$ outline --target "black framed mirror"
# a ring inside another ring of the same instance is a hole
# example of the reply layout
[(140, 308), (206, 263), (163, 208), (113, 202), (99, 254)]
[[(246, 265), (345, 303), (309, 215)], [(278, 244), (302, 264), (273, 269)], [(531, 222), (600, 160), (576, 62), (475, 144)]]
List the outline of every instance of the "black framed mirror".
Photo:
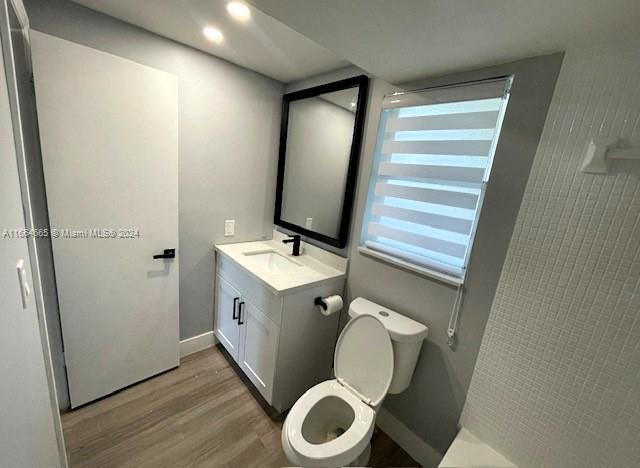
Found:
[(283, 95), (283, 102), (276, 193), (275, 224), (300, 234), (336, 247), (345, 247), (348, 238), (361, 145), (368, 88), (368, 76), (362, 75)]

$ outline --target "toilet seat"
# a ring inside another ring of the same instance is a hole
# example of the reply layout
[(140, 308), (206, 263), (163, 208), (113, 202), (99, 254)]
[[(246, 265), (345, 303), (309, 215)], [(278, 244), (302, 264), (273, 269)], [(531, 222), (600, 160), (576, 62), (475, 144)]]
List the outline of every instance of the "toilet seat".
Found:
[[(283, 430), (283, 442), (287, 443), (295, 454), (296, 462), (303, 466), (343, 466), (348, 464), (356, 458), (363, 452), (370, 440), (373, 431), (375, 419), (375, 411), (336, 380), (330, 380), (321, 383), (308, 390), (294, 405), (287, 416)], [(354, 419), (351, 425), (345, 432), (335, 439), (321, 444), (314, 444), (307, 441), (303, 435), (302, 430), (303, 425), (312, 408), (322, 400), (332, 396), (340, 399), (349, 405), (354, 413)]]
[(379, 319), (368, 315), (363, 315), (354, 318), (347, 323), (339, 337), (335, 348), (334, 359), (334, 370), (337, 380), (370, 406), (377, 407), (385, 397), (390, 386), (394, 369), (394, 360), (393, 347), (388, 331)]
[[(391, 340), (384, 325), (375, 317), (363, 315), (353, 319), (345, 326), (337, 342), (334, 357), (334, 367), (336, 379), (323, 382), (313, 387), (300, 397), (288, 414), (283, 427), (282, 437), (283, 447), (290, 460), (301, 466), (316, 467), (336, 467), (348, 465), (364, 452), (368, 445), (374, 428), (376, 412), (374, 408), (380, 405), (389, 388), (393, 373), (393, 350)], [(353, 420), (347, 429), (335, 439), (320, 443), (311, 443), (304, 435), (304, 424), (308, 418), (319, 426), (331, 426), (346, 415), (351, 416), (344, 408), (350, 408), (353, 412)], [(331, 397), (339, 399), (340, 403), (334, 412), (313, 411), (322, 401)]]

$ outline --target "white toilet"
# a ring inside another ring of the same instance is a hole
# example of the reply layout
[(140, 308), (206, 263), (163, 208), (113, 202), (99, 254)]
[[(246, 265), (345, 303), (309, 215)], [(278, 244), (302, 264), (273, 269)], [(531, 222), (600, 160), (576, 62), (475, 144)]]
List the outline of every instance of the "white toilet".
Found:
[(334, 357), (335, 379), (323, 382), (313, 387), (300, 397), (291, 409), (283, 425), (282, 442), (285, 453), (292, 464), (304, 467), (325, 467), (364, 466), (368, 461), (370, 450), (369, 443), (374, 429), (376, 413), (387, 393), (400, 393), (409, 386), (423, 341), (428, 332), (427, 327), (411, 319), (363, 298), (357, 298), (350, 304), (349, 313), (351, 319), (344, 328), (337, 342)]

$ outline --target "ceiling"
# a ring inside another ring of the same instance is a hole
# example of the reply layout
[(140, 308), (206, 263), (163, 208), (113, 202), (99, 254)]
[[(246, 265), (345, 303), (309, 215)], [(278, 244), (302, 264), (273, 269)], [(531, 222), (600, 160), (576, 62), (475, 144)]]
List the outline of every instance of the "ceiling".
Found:
[(395, 84), (426, 77), (501, 63), (525, 57), (564, 50), (572, 46), (587, 44), (609, 38), (640, 37), (640, 4), (638, 0), (323, 0), (248, 0), (258, 8), (368, 72)]
[[(347, 61), (251, 6), (251, 18), (243, 24), (230, 17), (226, 9), (227, 0), (72, 0), (77, 3), (166, 37), (266, 75), (282, 82), (288, 83), (349, 65)], [(215, 44), (207, 40), (202, 33), (204, 26), (213, 26), (223, 32), (225, 39), (222, 44)]]
[[(355, 113), (358, 99), (358, 88), (351, 88), (332, 92), (319, 95), (318, 97), (325, 100), (346, 110), (352, 113)], [(352, 103), (354, 104), (352, 107)]]

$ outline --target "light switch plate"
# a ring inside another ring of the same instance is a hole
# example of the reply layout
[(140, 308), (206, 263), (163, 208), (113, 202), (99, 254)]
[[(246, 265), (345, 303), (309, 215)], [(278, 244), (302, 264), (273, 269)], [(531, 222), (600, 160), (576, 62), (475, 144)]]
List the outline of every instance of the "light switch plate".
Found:
[(306, 229), (310, 229), (312, 228), (313, 218), (306, 218), (306, 223), (305, 227)]
[(225, 237), (230, 237), (235, 235), (235, 220), (225, 220)]

